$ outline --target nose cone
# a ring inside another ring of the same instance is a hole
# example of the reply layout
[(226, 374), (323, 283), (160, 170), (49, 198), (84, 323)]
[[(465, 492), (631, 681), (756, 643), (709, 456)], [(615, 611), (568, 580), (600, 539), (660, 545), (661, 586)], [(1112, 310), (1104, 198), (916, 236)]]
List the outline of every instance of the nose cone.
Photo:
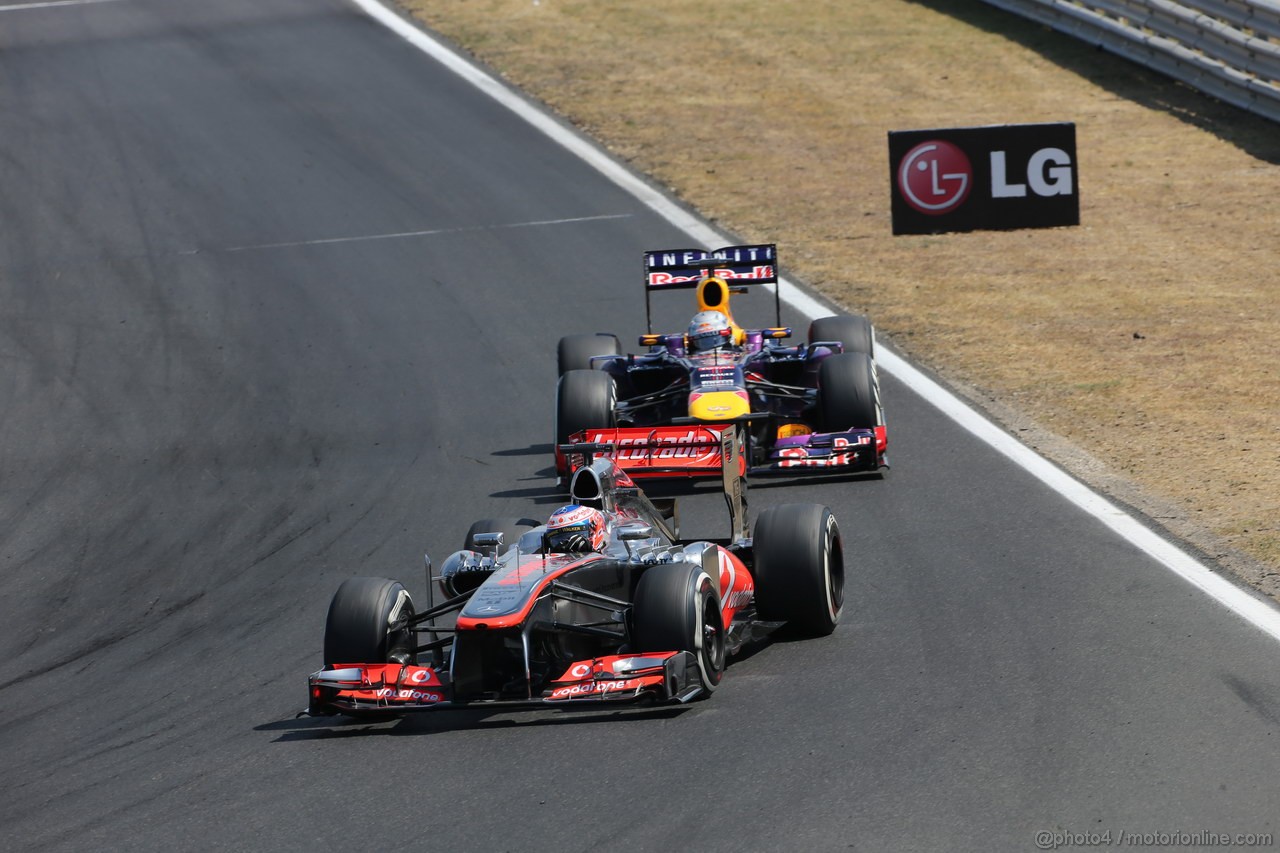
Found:
[(749, 414), (750, 410), (749, 400), (745, 391), (719, 391), (691, 395), (689, 405), (689, 416), (704, 421), (723, 421)]

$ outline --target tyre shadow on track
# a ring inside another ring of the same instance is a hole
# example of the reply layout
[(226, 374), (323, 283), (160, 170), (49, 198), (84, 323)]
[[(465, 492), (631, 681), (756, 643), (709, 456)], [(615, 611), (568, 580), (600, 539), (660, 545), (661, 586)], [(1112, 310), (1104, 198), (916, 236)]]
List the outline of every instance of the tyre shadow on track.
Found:
[[(523, 478), (519, 482), (536, 482), (540, 485), (523, 488), (500, 490), (489, 495), (495, 498), (506, 498), (527, 499), (539, 504), (562, 503), (565, 492), (557, 486), (554, 466), (550, 465), (532, 472), (531, 477)], [(516, 457), (539, 456), (550, 459), (553, 453), (553, 446), (549, 444), (536, 444), (523, 448), (516, 448), (494, 451), (489, 455), (496, 457)]]
[(799, 476), (771, 475), (758, 475), (750, 478), (749, 491), (779, 488), (803, 487), (819, 483), (829, 485), (845, 483), (882, 481), (886, 479), (886, 474), (882, 471), (874, 472), (855, 472), (823, 474), (811, 474)]
[(696, 705), (569, 710), (565, 709), (490, 709), (478, 710), (464, 709), (423, 712), (400, 717), (374, 718), (303, 718), (270, 722), (254, 727), (255, 732), (281, 732), (273, 742), (281, 743), (367, 736), (422, 736), (464, 730), (498, 729), (664, 720), (679, 717)]
[[(846, 472), (832, 473), (812, 472), (800, 475), (755, 475), (750, 478), (750, 489), (790, 488), (812, 483), (835, 484), (850, 482), (885, 480), (884, 471), (871, 472)], [(521, 482), (537, 481), (539, 485), (492, 492), (489, 496), (495, 498), (530, 500), (538, 504), (554, 504), (563, 502), (567, 491), (556, 484), (554, 466), (534, 470), (529, 478), (522, 478)], [(698, 481), (678, 480), (648, 481), (643, 484), (646, 494), (652, 497), (671, 497), (716, 491), (717, 485), (709, 479)], [(490, 455), (498, 457), (551, 456), (552, 444), (537, 444), (527, 447), (493, 451)]]
[[(607, 708), (472, 708), (430, 711), (398, 716), (352, 718), (340, 716), (328, 717), (302, 717), (274, 721), (255, 726), (254, 731), (280, 733), (273, 743), (285, 743), (368, 736), (422, 736), (467, 730), (479, 730), (671, 720), (703, 706), (702, 701), (688, 704), (652, 706), (629, 705)], [(726, 662), (725, 673), (728, 678), (731, 670), (773, 645), (783, 645), (810, 640), (784, 626), (767, 636), (747, 643)]]
[(563, 504), (567, 498), (567, 493), (556, 487), (553, 480), (548, 480), (547, 485), (522, 489), (504, 490), (492, 493), (488, 496), (495, 498), (515, 498), (529, 500), (536, 504)]
[(516, 448), (494, 451), (489, 455), (500, 457), (539, 456), (551, 457), (553, 454), (553, 445), (549, 443), (531, 445), (525, 448)]
[[(749, 482), (749, 491), (779, 488), (800, 488), (817, 483), (832, 484), (881, 481), (887, 477), (883, 472), (838, 474), (813, 474), (796, 477), (782, 476), (752, 477)], [(536, 471), (534, 479), (545, 481), (545, 485), (519, 489), (511, 489), (490, 493), (490, 497), (531, 499), (536, 503), (554, 503), (562, 500), (567, 493), (555, 485), (553, 468)], [(718, 480), (643, 482), (642, 487), (649, 497), (674, 497), (704, 494), (714, 494), (718, 488)]]

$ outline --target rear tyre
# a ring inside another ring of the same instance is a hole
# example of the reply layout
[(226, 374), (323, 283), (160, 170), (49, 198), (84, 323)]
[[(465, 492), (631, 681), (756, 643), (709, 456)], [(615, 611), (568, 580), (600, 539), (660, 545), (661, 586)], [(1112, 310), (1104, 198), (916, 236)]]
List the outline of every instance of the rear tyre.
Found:
[(810, 326), (808, 338), (810, 343), (817, 341), (838, 341), (842, 343), (844, 353), (860, 352), (874, 358), (874, 331), (872, 323), (865, 315), (840, 315), (824, 317), (814, 320)]
[(818, 380), (818, 415), (823, 432), (834, 432), (857, 428), (870, 429), (879, 425), (878, 386), (874, 363), (865, 353), (844, 353), (829, 356), (820, 364)]
[[(384, 578), (358, 577), (346, 580), (338, 589), (329, 607), (324, 638), (324, 663), (326, 667), (341, 664), (399, 662), (415, 663), (416, 634), (404, 627), (405, 621), (415, 613), (412, 604), (402, 583)], [(397, 627), (392, 626), (391, 617), (398, 606), (396, 622)]]
[(690, 651), (696, 656), (703, 699), (709, 697), (721, 680), (725, 664), (725, 634), (719, 597), (710, 578), (700, 566), (683, 563), (670, 563), (649, 567), (638, 581), (633, 608), (633, 652)]
[(503, 544), (499, 550), (500, 554), (504, 554), (514, 546), (519, 538), (525, 533), (537, 527), (539, 522), (526, 518), (520, 519), (489, 519), (477, 521), (470, 526), (462, 549), (474, 551), (480, 550), (475, 546), (474, 537), (479, 534), (499, 532), (503, 534)]
[[(586, 429), (599, 428), (612, 428), (615, 424), (616, 389), (613, 377), (606, 373), (594, 370), (571, 370), (561, 376), (557, 387), (556, 410), (554, 430), (556, 446), (567, 443), (569, 436)], [(562, 455), (557, 451), (557, 475), (567, 475)]]
[(829, 508), (815, 504), (788, 504), (765, 509), (755, 524), (753, 543), (754, 555), (753, 577), (756, 583), (756, 606), (761, 618), (768, 621), (785, 621), (801, 634), (812, 636), (830, 635), (838, 623), (843, 609), (844, 575), (842, 539), (834, 516)]
[(619, 339), (613, 334), (580, 334), (561, 337), (558, 346), (558, 374), (562, 375), (571, 370), (592, 369), (591, 357), (622, 354)]

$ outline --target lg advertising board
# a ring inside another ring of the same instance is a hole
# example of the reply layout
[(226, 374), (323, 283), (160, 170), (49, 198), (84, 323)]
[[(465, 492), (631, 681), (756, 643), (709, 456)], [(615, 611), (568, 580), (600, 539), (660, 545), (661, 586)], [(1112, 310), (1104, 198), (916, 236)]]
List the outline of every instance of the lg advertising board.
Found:
[(1053, 123), (889, 132), (893, 234), (898, 235), (1079, 225), (1079, 198), (1074, 123)]

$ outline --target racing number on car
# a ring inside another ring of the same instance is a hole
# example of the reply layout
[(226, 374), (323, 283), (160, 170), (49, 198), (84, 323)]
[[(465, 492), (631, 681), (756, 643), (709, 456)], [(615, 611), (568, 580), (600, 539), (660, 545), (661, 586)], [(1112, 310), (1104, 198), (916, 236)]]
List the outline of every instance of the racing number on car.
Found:
[(966, 154), (956, 146), (943, 140), (931, 140), (919, 144), (910, 150), (902, 160), (898, 174), (898, 185), (903, 197), (912, 208), (927, 215), (941, 215), (959, 206), (966, 199), (973, 184), (973, 169)]

